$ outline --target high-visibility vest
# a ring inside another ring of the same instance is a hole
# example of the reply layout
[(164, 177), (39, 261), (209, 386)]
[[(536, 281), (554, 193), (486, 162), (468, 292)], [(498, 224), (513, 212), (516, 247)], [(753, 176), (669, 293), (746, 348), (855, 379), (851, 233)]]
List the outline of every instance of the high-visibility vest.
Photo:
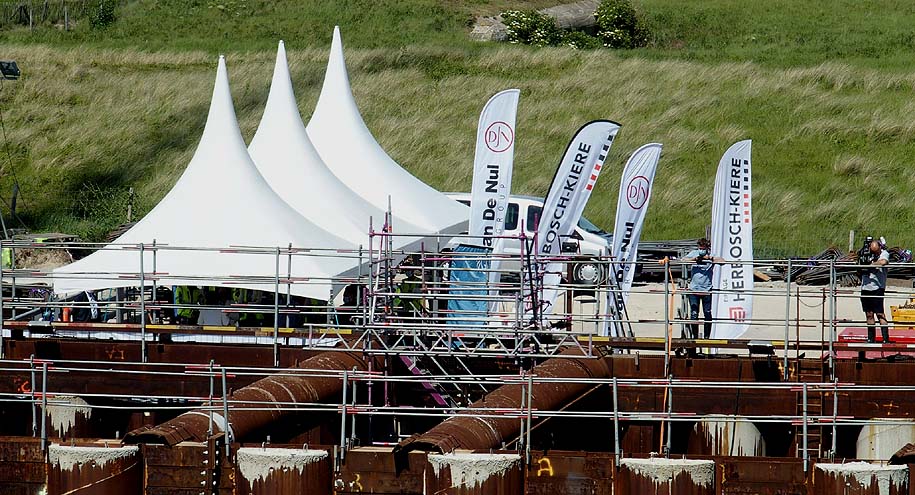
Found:
[[(424, 308), (424, 300), (420, 298), (402, 298), (398, 296), (395, 296), (393, 302), (394, 306), (399, 308), (420, 311)], [(405, 278), (397, 288), (395, 292), (399, 294), (421, 294), (421, 289), (422, 281), (418, 279)]]
[[(258, 326), (264, 321), (264, 315), (261, 313), (255, 313), (243, 312), (239, 315), (238, 321), (239, 325)], [(247, 304), (253, 301), (253, 291), (245, 288), (233, 288), (232, 291), (233, 301), (237, 304)]]
[[(174, 292), (175, 296), (175, 304), (185, 306), (200, 304), (201, 293), (197, 287), (187, 286), (177, 286)], [(180, 317), (192, 318), (194, 315), (195, 309), (187, 307), (176, 309), (176, 315)]]

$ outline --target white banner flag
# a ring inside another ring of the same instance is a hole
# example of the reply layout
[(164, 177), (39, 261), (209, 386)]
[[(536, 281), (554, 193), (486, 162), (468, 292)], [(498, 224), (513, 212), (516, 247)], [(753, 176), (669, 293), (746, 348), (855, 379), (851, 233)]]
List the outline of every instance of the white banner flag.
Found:
[[(562, 256), (562, 243), (568, 241), (582, 215), (620, 125), (612, 121), (599, 120), (590, 122), (579, 129), (571, 141), (558, 167), (545, 201), (537, 231), (536, 255), (541, 260), (535, 274), (525, 271), (525, 275), (537, 277), (542, 281), (542, 297), (537, 303), (540, 315), (550, 313), (557, 293), (555, 288), (561, 280), (560, 272), (564, 265), (555, 261), (543, 263), (542, 258)], [(525, 285), (525, 314), (529, 316), (535, 309), (529, 281)]]
[(732, 145), (722, 157), (718, 167), (713, 197), (711, 231), (711, 255), (726, 260), (724, 264), (716, 265), (713, 274), (713, 297), (712, 306), (714, 321), (712, 339), (727, 339), (740, 337), (748, 328), (748, 323), (752, 316), (752, 292), (754, 284), (753, 267), (749, 262), (753, 261), (752, 224), (751, 140), (745, 140)]
[(479, 239), (470, 238), (468, 242), (490, 248), (494, 245), (493, 236), (500, 236), (504, 234), (504, 223), (511, 186), (517, 108), (520, 92), (517, 88), (499, 92), (488, 101), (481, 113), (478, 125), (471, 196), (471, 209), (468, 234)]
[[(615, 315), (615, 319), (621, 319), (635, 273), (635, 265), (640, 237), (652, 190), (656, 170), (663, 146), (657, 143), (644, 145), (635, 151), (626, 163), (621, 180), (611, 249), (611, 253), (617, 263), (613, 263), (613, 271), (611, 288), (615, 290), (608, 293), (606, 308), (612, 308), (610, 313)], [(621, 325), (613, 325), (617, 330), (615, 334), (620, 335)], [(609, 331), (605, 325), (604, 336)]]

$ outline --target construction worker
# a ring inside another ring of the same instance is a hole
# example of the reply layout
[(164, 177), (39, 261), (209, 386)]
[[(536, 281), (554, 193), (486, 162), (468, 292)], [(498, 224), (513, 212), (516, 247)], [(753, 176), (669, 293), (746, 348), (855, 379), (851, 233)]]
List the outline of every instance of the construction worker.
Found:
[(253, 304), (259, 304), (262, 294), (258, 291), (242, 288), (232, 288), (232, 298), (233, 304), (242, 306), (241, 310), (234, 319), (238, 326), (251, 327), (263, 327), (265, 322), (264, 314), (259, 312), (257, 313), (247, 311), (246, 306)]
[(407, 272), (407, 277), (402, 280), (396, 291), (399, 294), (408, 294), (411, 296), (405, 297), (395, 296), (393, 303), (395, 309), (401, 316), (422, 316), (425, 312), (425, 301), (423, 298), (414, 296), (422, 294), (422, 280), (419, 275), (419, 270), (410, 268)]
[(71, 311), (71, 321), (76, 322), (95, 322), (99, 321), (99, 307), (94, 295), (91, 291), (82, 291), (73, 298), (73, 302), (76, 303)]
[(199, 317), (199, 311), (189, 306), (198, 306), (204, 303), (202, 290), (195, 286), (177, 286), (173, 289), (175, 306), (179, 306), (175, 312), (177, 323), (181, 325), (196, 325)]
[(205, 325), (226, 326), (230, 324), (229, 316), (224, 312), (222, 307), (226, 302), (228, 297), (226, 288), (220, 287), (206, 287), (204, 290), (205, 307), (201, 308), (197, 324), (202, 326)]
[[(697, 242), (697, 249), (691, 250), (682, 260), (693, 264), (690, 269), (690, 277), (688, 298), (690, 309), (690, 319), (694, 322), (699, 319), (700, 304), (702, 308), (704, 323), (704, 338), (710, 338), (712, 327), (712, 277), (715, 262), (723, 262), (723, 259), (712, 257), (710, 253), (710, 240), (703, 238)], [(688, 326), (691, 338), (699, 339), (698, 323), (690, 323)]]
[(865, 313), (867, 324), (867, 342), (872, 343), (876, 342), (876, 335), (875, 320), (879, 320), (881, 327), (882, 339), (883, 343), (890, 343), (888, 324), (885, 314), (884, 305), (884, 299), (887, 277), (887, 271), (886, 266), (889, 262), (889, 254), (880, 240), (872, 239), (858, 252), (858, 263), (863, 266), (861, 276), (861, 301), (862, 309)]

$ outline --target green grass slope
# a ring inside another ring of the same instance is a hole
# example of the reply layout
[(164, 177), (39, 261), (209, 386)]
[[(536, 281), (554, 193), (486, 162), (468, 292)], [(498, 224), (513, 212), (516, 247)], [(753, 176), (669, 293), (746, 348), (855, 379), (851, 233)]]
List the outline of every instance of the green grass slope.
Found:
[(94, 239), (124, 219), (128, 187), (135, 187), (139, 213), (145, 212), (167, 192), (192, 156), (206, 115), (218, 51), (227, 53), (232, 89), (244, 135), (253, 136), (267, 93), (277, 38), (286, 38), (300, 109), (307, 121), (320, 88), (332, 24), (342, 24), (352, 84), (367, 123), (383, 147), (411, 172), (441, 190), (468, 190), (475, 128), (481, 106), (492, 93), (510, 86), (521, 88), (514, 192), (543, 195), (571, 133), (584, 121), (608, 117), (623, 124), (608, 170), (598, 183), (586, 214), (602, 227), (612, 227), (620, 170), (627, 155), (646, 141), (665, 144), (644, 239), (700, 236), (709, 220), (714, 171), (721, 153), (735, 140), (753, 138), (757, 254), (814, 251), (830, 243), (843, 244), (849, 229), (887, 236), (893, 244), (914, 245), (909, 194), (915, 181), (908, 160), (915, 136), (911, 117), (915, 72), (908, 59), (912, 6), (887, 0), (862, 4), (843, 1), (763, 2), (752, 5), (734, 0), (647, 0), (637, 3), (655, 29), (655, 45), (627, 52), (538, 49), (466, 41), (470, 13), (489, 13), (528, 2), (438, 2), (429, 0), (274, 2), (223, 2), (240, 13), (208, 6), (219, 2), (139, 1), (121, 7), (116, 25), (100, 33), (80, 24), (69, 34), (53, 27), (2, 30), (0, 58), (17, 58), (25, 74), (21, 81), (4, 84), (0, 99), (13, 165), (4, 160), (0, 191), (7, 199), (14, 177), (22, 186), (20, 216), (31, 228), (70, 230)]

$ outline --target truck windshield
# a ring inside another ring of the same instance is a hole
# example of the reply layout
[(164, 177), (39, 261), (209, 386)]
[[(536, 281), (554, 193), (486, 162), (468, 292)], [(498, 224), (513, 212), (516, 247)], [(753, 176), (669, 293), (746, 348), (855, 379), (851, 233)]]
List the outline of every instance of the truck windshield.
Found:
[(603, 230), (595, 225), (586, 218), (582, 216), (577, 226), (590, 233), (599, 234), (604, 232)]

